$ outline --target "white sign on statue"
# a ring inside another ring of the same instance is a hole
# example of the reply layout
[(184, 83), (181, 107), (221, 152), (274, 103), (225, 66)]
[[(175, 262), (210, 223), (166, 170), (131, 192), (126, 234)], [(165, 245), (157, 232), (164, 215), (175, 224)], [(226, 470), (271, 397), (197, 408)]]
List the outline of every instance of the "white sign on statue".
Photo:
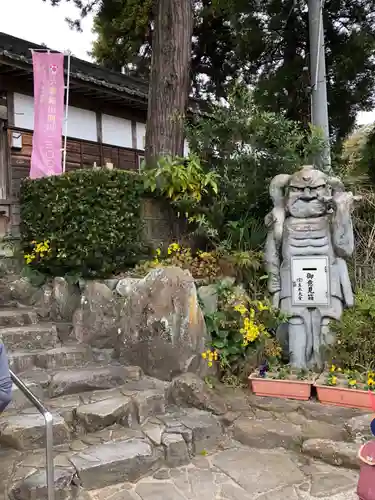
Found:
[(329, 260), (327, 256), (315, 256), (313, 257), (292, 257), (291, 268), (292, 266), (292, 301), (293, 305), (308, 306), (324, 305), (329, 306)]

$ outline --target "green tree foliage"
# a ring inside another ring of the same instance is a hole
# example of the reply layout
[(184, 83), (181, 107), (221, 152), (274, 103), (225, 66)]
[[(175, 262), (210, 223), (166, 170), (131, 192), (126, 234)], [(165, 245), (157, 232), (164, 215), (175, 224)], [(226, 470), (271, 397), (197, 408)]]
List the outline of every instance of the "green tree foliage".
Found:
[[(192, 81), (194, 94), (199, 97), (213, 96), (217, 98), (225, 96), (230, 85), (239, 78), (249, 84), (256, 84), (255, 98), (266, 110), (285, 112), (286, 117), (307, 124), (310, 120), (309, 42), (308, 29), (307, 2), (300, 0), (194, 0), (194, 26), (192, 60)], [(375, 85), (375, 19), (373, 0), (331, 0), (324, 3), (324, 16), (327, 58), (329, 111), (333, 138), (342, 140), (352, 128), (358, 111), (371, 109), (374, 105)], [(126, 67), (130, 73), (144, 76), (148, 73), (152, 46), (153, 0), (102, 0), (95, 21), (95, 31), (98, 36), (93, 48), (93, 55), (98, 62), (113, 68)], [(83, 1), (73, 0), (79, 4)]]
[[(236, 247), (240, 250), (259, 247), (264, 230), (263, 218), (269, 210), (271, 201), (268, 192), (269, 181), (277, 174), (291, 172), (310, 162), (312, 157), (320, 151), (324, 143), (319, 132), (312, 129), (306, 130), (301, 125), (286, 118), (280, 114), (260, 110), (254, 102), (250, 93), (244, 89), (236, 87), (228, 96), (228, 106), (216, 106), (211, 117), (197, 116), (188, 129), (189, 148), (200, 157), (207, 169), (217, 174), (218, 195), (206, 200), (206, 204), (197, 219), (200, 227), (208, 237), (228, 244), (230, 248)], [(186, 211), (193, 212), (189, 206)]]
[(366, 171), (373, 184), (375, 184), (375, 126), (373, 126), (371, 131), (367, 134), (367, 140), (363, 148), (362, 157), (361, 159), (362, 169), (366, 169)]

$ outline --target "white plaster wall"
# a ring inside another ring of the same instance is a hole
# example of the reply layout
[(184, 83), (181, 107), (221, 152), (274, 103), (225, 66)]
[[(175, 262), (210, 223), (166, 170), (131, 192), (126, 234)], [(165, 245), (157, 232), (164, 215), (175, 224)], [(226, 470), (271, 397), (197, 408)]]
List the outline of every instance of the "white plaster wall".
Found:
[(102, 116), (102, 137), (103, 143), (117, 146), (121, 147), (125, 147), (132, 148), (132, 134), (131, 121), (129, 120), (104, 114)]
[(136, 136), (137, 140), (136, 149), (140, 150), (144, 150), (145, 148), (145, 142), (146, 128), (146, 124), (144, 123), (137, 122), (136, 125)]
[(15, 126), (24, 129), (33, 130), (34, 126), (34, 100), (32, 96), (24, 95), (25, 94), (14, 93), (14, 122)]
[[(71, 106), (69, 106), (68, 113), (68, 137), (80, 139), (97, 142), (98, 138), (97, 137), (96, 114), (95, 112)], [(65, 124), (63, 124), (63, 135), (65, 132)]]
[[(96, 116), (95, 112), (71, 106), (69, 106), (68, 113), (68, 131), (67, 135), (74, 138), (92, 141), (97, 141), (97, 137)], [(32, 130), (34, 129), (34, 97), (14, 92), (14, 122), (16, 127)], [(65, 134), (65, 121), (63, 124), (63, 134)]]

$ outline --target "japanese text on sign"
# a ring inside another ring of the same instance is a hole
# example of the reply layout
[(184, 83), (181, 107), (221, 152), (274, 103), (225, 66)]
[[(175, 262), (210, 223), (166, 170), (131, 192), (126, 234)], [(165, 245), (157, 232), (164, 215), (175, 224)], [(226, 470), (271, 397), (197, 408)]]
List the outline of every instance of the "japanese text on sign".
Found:
[(302, 258), (296, 257), (292, 258), (292, 299), (293, 305), (313, 306), (320, 305), (329, 305), (329, 264), (328, 257), (321, 257)]

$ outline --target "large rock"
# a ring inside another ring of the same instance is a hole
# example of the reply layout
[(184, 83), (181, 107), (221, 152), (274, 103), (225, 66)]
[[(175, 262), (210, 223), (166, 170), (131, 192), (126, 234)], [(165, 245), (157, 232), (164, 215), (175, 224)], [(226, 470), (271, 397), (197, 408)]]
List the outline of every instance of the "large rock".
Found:
[(42, 318), (52, 318), (54, 314), (54, 306), (53, 289), (50, 283), (45, 283), (42, 287), (38, 288), (32, 296), (26, 303), (32, 305), (33, 307)]
[(153, 269), (146, 277), (129, 287), (129, 293), (124, 301), (120, 316), (120, 341), (118, 345), (118, 355), (127, 362), (141, 366), (146, 373), (155, 377), (165, 380), (170, 380), (175, 376), (188, 371), (201, 373), (207, 367), (202, 361), (201, 354), (205, 348), (207, 336), (203, 315), (198, 303), (194, 281), (190, 273), (177, 267)]
[(11, 298), (22, 304), (27, 305), (31, 305), (31, 299), (38, 290), (38, 288), (34, 287), (27, 278), (22, 277), (13, 281), (9, 283), (9, 289), (11, 294)]
[(198, 291), (198, 295), (200, 300), (202, 304), (204, 313), (209, 314), (213, 314), (217, 312), (218, 306), (218, 296), (217, 287), (214, 285), (203, 286), (199, 287)]
[(57, 277), (52, 281), (54, 313), (55, 317), (60, 320), (71, 321), (75, 310), (79, 307), (81, 298), (78, 285), (71, 284), (64, 277)]
[(117, 302), (111, 290), (103, 283), (95, 281), (88, 281), (82, 293), (80, 306), (75, 311), (73, 317), (73, 331), (74, 335), (79, 342), (86, 343), (94, 347), (101, 348), (112, 348), (117, 344), (118, 330), (118, 315)]
[(214, 413), (214, 414), (221, 415), (226, 413), (227, 409), (225, 402), (211, 389), (207, 385), (198, 375), (191, 373), (185, 373), (175, 378), (169, 386), (168, 395), (169, 402), (176, 404), (177, 406), (194, 407), (203, 410), (207, 410)]
[(129, 278), (124, 278), (119, 280), (116, 286), (116, 291), (120, 296), (125, 297), (129, 296), (132, 292), (134, 286), (137, 285), (140, 280), (136, 278), (131, 278), (127, 277)]

